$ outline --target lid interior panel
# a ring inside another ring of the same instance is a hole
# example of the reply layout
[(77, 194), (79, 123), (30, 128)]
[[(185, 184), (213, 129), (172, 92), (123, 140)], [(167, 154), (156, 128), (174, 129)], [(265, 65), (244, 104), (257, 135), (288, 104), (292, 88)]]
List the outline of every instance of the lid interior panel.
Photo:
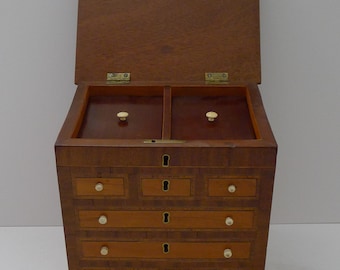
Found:
[(80, 0), (79, 4), (76, 71), (76, 83), (87, 81), (105, 81), (107, 72), (130, 72), (132, 81), (168, 81), (172, 82), (187, 81), (203, 81), (205, 72), (228, 72), (230, 81), (260, 82), (259, 10), (259, 3), (255, 0), (193, 0), (189, 1), (177, 0), (146, 0), (142, 1), (126, 0)]

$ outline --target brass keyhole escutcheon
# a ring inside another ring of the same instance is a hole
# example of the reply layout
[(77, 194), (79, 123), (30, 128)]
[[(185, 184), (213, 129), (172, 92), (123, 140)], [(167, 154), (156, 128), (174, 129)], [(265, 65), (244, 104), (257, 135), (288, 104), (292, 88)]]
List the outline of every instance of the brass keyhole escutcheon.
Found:
[(169, 167), (170, 163), (170, 155), (166, 154), (165, 153), (162, 157), (162, 167)]
[(168, 243), (164, 243), (163, 246), (163, 252), (164, 254), (168, 254), (170, 251), (170, 245)]
[(168, 212), (164, 212), (163, 215), (163, 223), (166, 224), (170, 223), (170, 213)]
[(169, 191), (170, 187), (170, 181), (168, 180), (163, 180), (162, 185), (162, 190), (165, 192)]

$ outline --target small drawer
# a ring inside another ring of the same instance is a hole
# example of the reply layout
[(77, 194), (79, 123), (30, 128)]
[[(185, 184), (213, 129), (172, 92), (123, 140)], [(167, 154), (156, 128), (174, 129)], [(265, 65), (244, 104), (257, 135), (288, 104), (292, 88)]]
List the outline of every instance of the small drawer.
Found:
[(208, 182), (208, 195), (210, 196), (231, 197), (255, 197), (256, 195), (256, 179), (235, 179), (230, 178), (226, 179), (209, 179)]
[(77, 178), (74, 180), (75, 188), (75, 192), (76, 196), (125, 196), (124, 182), (124, 178)]
[(191, 194), (191, 180), (189, 179), (178, 179), (180, 178), (173, 179), (165, 178), (163, 179), (142, 179), (141, 183), (142, 191), (142, 195), (145, 196), (190, 196)]
[(249, 229), (253, 228), (254, 222), (254, 211), (249, 210), (247, 211), (83, 211), (79, 211), (80, 228), (133, 228), (154, 229), (158, 228), (163, 229), (222, 229), (226, 230), (245, 229)]
[(128, 258), (157, 259), (222, 259), (227, 261), (233, 259), (248, 259), (250, 256), (251, 243), (247, 242), (189, 242), (93, 242), (83, 241), (81, 244), (82, 256), (85, 258), (92, 258), (96, 259), (101, 258), (117, 258), (121, 259)]

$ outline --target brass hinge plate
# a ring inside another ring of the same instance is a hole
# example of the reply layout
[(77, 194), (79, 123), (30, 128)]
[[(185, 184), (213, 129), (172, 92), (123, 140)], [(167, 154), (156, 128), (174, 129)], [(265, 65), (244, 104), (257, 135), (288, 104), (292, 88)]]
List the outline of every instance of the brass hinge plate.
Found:
[(208, 82), (228, 82), (229, 77), (228, 73), (224, 72), (209, 72), (205, 73), (205, 81)]
[(118, 73), (111, 72), (107, 73), (107, 81), (114, 82), (127, 82), (131, 80), (131, 74), (126, 72), (122, 73)]

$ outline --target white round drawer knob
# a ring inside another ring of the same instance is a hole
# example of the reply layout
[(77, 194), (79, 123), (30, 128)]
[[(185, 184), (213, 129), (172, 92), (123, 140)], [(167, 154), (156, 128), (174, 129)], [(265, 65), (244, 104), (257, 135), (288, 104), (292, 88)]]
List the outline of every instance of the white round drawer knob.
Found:
[(216, 112), (210, 111), (206, 113), (206, 118), (207, 116), (208, 121), (212, 122), (215, 121), (218, 116), (218, 114)]
[(235, 193), (236, 191), (236, 186), (234, 185), (229, 185), (228, 188), (228, 192), (231, 193)]
[(105, 186), (101, 183), (97, 183), (95, 186), (95, 190), (98, 192), (99, 192), (103, 191), (104, 187)]
[(128, 112), (120, 112), (116, 114), (118, 115), (117, 116), (120, 120), (121, 121), (126, 121), (128, 116), (129, 116)]
[(227, 217), (225, 221), (225, 224), (228, 226), (232, 226), (234, 224), (234, 220), (230, 217)]
[(108, 220), (106, 216), (105, 215), (101, 215), (98, 220), (99, 224), (103, 225), (107, 224)]
[(224, 252), (224, 257), (228, 259), (232, 257), (232, 250), (230, 249), (225, 249)]
[(101, 246), (100, 254), (103, 256), (107, 256), (109, 253), (109, 248), (107, 246), (103, 246), (102, 248)]

